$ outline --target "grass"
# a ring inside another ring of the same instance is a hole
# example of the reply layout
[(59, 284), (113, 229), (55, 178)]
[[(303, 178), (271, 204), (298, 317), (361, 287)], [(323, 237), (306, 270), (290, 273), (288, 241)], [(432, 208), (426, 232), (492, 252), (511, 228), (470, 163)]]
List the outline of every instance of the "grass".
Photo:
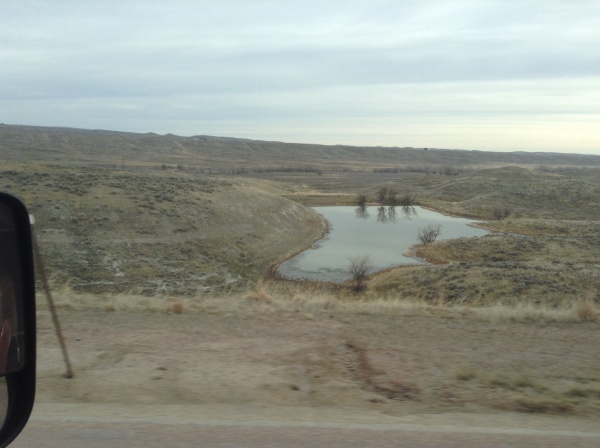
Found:
[(184, 302), (179, 299), (175, 298), (169, 298), (167, 301), (167, 310), (175, 314), (181, 314), (185, 312), (186, 310), (186, 306)]
[(473, 380), (477, 378), (477, 373), (471, 367), (464, 365), (460, 365), (462, 366), (457, 367), (452, 374), (454, 378), (460, 381), (469, 381)]
[(600, 401), (600, 387), (590, 388), (585, 388), (578, 386), (576, 386), (569, 389), (565, 392), (565, 395), (576, 398), (588, 398), (598, 400)]
[[(249, 284), (255, 284), (274, 263), (315, 242), (323, 228), (318, 218), (304, 207), (283, 198), (314, 197), (329, 204), (352, 198), (359, 187), (375, 194), (378, 187), (388, 183), (400, 192), (414, 191), (419, 203), (457, 214), (485, 218), (494, 205), (515, 197), (515, 189), (527, 193), (511, 218), (486, 224), (502, 232), (486, 238), (440, 241), (419, 249), (421, 256), (443, 263), (434, 269), (422, 268), (400, 269), (377, 276), (369, 282), (369, 299), (409, 299), (434, 304), (488, 307), (500, 304), (507, 306), (529, 303), (562, 310), (576, 300), (599, 304), (600, 278), (598, 274), (600, 231), (595, 196), (600, 197), (600, 187), (589, 178), (583, 183), (572, 177), (512, 167), (472, 170), (458, 176), (426, 175), (421, 173), (327, 172), (319, 176), (312, 173), (268, 173), (264, 177), (279, 183), (242, 177), (209, 176), (189, 170), (143, 170), (139, 171), (11, 164), (0, 180), (11, 191), (24, 198), (37, 220), (38, 235), (49, 270), (58, 283), (69, 281), (80, 292), (147, 295), (194, 296), (226, 292), (236, 284), (240, 292)], [(558, 207), (551, 201), (564, 187), (567, 197), (573, 189), (582, 199), (575, 214), (568, 203)], [(580, 319), (597, 319), (592, 313)]]
[(499, 388), (513, 391), (523, 389), (530, 389), (536, 392), (543, 393), (549, 390), (549, 387), (541, 381), (530, 376), (522, 374), (503, 374), (483, 372), (469, 365), (461, 364), (453, 370), (451, 376), (458, 381), (466, 382), (476, 380), (489, 388)]
[(349, 291), (327, 292), (307, 289), (300, 285), (265, 282), (243, 292), (193, 296), (176, 296), (164, 295), (148, 296), (136, 294), (104, 294), (82, 293), (74, 291), (67, 285), (55, 290), (53, 294), (58, 308), (81, 310), (93, 310), (115, 312), (151, 312), (181, 314), (186, 313), (221, 312), (230, 312), (241, 308), (248, 312), (291, 313), (301, 312), (312, 313), (328, 313), (332, 312), (351, 315), (396, 315), (400, 316), (425, 315), (445, 316), (449, 318), (461, 316), (488, 322), (559, 323), (588, 323), (597, 321), (596, 316), (600, 315), (597, 305), (585, 302), (585, 311), (582, 318), (581, 311), (582, 304), (578, 301), (569, 307), (555, 308), (532, 304), (483, 306), (477, 307), (464, 305), (448, 306), (444, 304), (428, 303), (421, 300), (364, 297), (358, 296)]
[(501, 388), (511, 390), (531, 389), (532, 390), (539, 393), (543, 393), (549, 390), (549, 387), (539, 380), (533, 378), (522, 374), (506, 375), (493, 374), (491, 375), (484, 375), (483, 378), (484, 382), (490, 387), (495, 388)]
[(0, 187), (22, 198), (36, 219), (36, 231), (49, 273), (57, 284), (70, 282), (73, 288), (81, 292), (152, 295), (196, 295), (254, 283), (270, 265), (291, 252), (310, 245), (321, 235), (322, 223), (319, 217), (307, 208), (276, 195), (277, 189), (263, 182), (250, 179), (229, 180), (218, 177), (177, 171), (128, 171), (36, 165), (15, 165), (0, 175)]
[(599, 313), (598, 307), (590, 301), (578, 301), (573, 306), (573, 310), (576, 317), (582, 322), (592, 322), (597, 320)]
[(513, 409), (520, 412), (541, 414), (542, 413), (559, 414), (570, 413), (573, 409), (573, 405), (567, 401), (556, 399), (535, 399), (528, 397), (517, 398), (512, 407)]
[[(483, 388), (487, 390), (493, 407), (506, 410), (529, 413), (543, 413), (558, 414), (578, 412), (582, 405), (586, 409), (600, 409), (600, 385), (584, 387), (579, 385), (566, 387), (559, 385), (551, 385), (550, 380), (520, 373), (491, 373), (480, 370), (471, 365), (462, 364), (451, 370), (450, 377), (461, 383), (475, 383), (477, 388)], [(573, 383), (577, 378), (570, 378), (569, 383)]]
[(260, 282), (259, 285), (254, 289), (246, 293), (244, 297), (247, 299), (262, 302), (264, 302), (272, 300), (272, 298), (265, 287)]

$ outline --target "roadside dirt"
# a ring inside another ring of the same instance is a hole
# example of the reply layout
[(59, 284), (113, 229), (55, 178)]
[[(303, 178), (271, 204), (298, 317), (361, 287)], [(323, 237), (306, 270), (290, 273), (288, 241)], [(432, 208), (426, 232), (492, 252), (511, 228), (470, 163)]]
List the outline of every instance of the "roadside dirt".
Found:
[(298, 409), (351, 409), (355, 411), (391, 417), (425, 414), (456, 413), (500, 415), (508, 411), (555, 416), (574, 421), (598, 421), (600, 406), (600, 360), (598, 356), (598, 323), (543, 323), (485, 322), (461, 316), (429, 315), (423, 312), (412, 315), (352, 314), (328, 310), (308, 312), (299, 308), (282, 311), (267, 304), (232, 298), (241, 302), (238, 311), (175, 314), (60, 310), (60, 316), (75, 374), (73, 379), (64, 379), (64, 365), (48, 312), (39, 310), (38, 375), (37, 403), (42, 406), (56, 403), (79, 405), (84, 415), (88, 404), (125, 405), (185, 405), (278, 408), (277, 415), (287, 414), (292, 420)]

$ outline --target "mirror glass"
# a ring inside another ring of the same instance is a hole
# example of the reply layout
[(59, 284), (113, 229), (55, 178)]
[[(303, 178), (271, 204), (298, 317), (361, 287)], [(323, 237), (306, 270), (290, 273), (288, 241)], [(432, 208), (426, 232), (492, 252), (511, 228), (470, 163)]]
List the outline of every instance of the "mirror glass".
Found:
[(21, 289), (22, 285), (19, 252), (18, 248), (17, 231), (12, 211), (4, 204), (0, 203), (0, 376), (22, 369), (24, 362), (22, 324), (22, 314), (20, 308), (21, 302), (20, 298), (22, 294)]

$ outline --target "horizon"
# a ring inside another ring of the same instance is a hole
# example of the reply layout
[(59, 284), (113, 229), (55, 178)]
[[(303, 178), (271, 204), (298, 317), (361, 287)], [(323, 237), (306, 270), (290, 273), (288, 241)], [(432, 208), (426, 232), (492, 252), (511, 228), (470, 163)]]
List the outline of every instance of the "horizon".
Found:
[(207, 137), (218, 139), (235, 139), (256, 141), (260, 141), (268, 143), (278, 143), (294, 145), (303, 145), (326, 146), (328, 147), (337, 146), (370, 149), (405, 149), (449, 151), (481, 152), (496, 153), (504, 153), (506, 154), (515, 153), (548, 154), (569, 155), (600, 156), (600, 154), (552, 151), (514, 150), (499, 151), (440, 147), (398, 146), (370, 145), (357, 145), (337, 143), (338, 144), (328, 144), (309, 142), (253, 139), (245, 137), (236, 137), (225, 135), (212, 135), (202, 133), (198, 134), (182, 135), (169, 132), (165, 133), (158, 133), (151, 131), (143, 132), (94, 128), (94, 129), (69, 126), (56, 126), (34, 125), (7, 123), (0, 123), (0, 127), (4, 126), (11, 127), (26, 127), (56, 130), (65, 129), (63, 130), (91, 132), (118, 133), (140, 135), (151, 135), (159, 137), (163, 137), (172, 136), (180, 138)]
[(7, 3), (0, 18), (0, 122), (22, 123), (26, 125), (181, 135), (216, 135), (257, 140), (329, 145), (458, 148), (469, 151), (600, 154), (600, 60), (596, 54), (600, 43), (600, 3), (591, 1), (563, 2), (559, 0), (457, 0), (422, 2), (411, 0), (400, 3), (381, 0), (365, 3), (357, 0), (291, 1), (287, 2), (227, 0), (221, 2), (181, 0), (170, 2), (66, 1), (50, 4), (41, 0)]

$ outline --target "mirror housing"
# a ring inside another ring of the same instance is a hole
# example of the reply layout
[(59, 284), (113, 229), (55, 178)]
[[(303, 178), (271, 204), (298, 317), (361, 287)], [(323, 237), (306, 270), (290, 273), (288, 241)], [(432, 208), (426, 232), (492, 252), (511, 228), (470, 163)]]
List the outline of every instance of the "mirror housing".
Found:
[(4, 447), (14, 440), (27, 423), (33, 407), (35, 395), (36, 365), (36, 333), (35, 284), (30, 217), (24, 205), (17, 198), (5, 193), (0, 193), (0, 376), (5, 376), (7, 388), (7, 411), (5, 419), (0, 430), (0, 447)]

